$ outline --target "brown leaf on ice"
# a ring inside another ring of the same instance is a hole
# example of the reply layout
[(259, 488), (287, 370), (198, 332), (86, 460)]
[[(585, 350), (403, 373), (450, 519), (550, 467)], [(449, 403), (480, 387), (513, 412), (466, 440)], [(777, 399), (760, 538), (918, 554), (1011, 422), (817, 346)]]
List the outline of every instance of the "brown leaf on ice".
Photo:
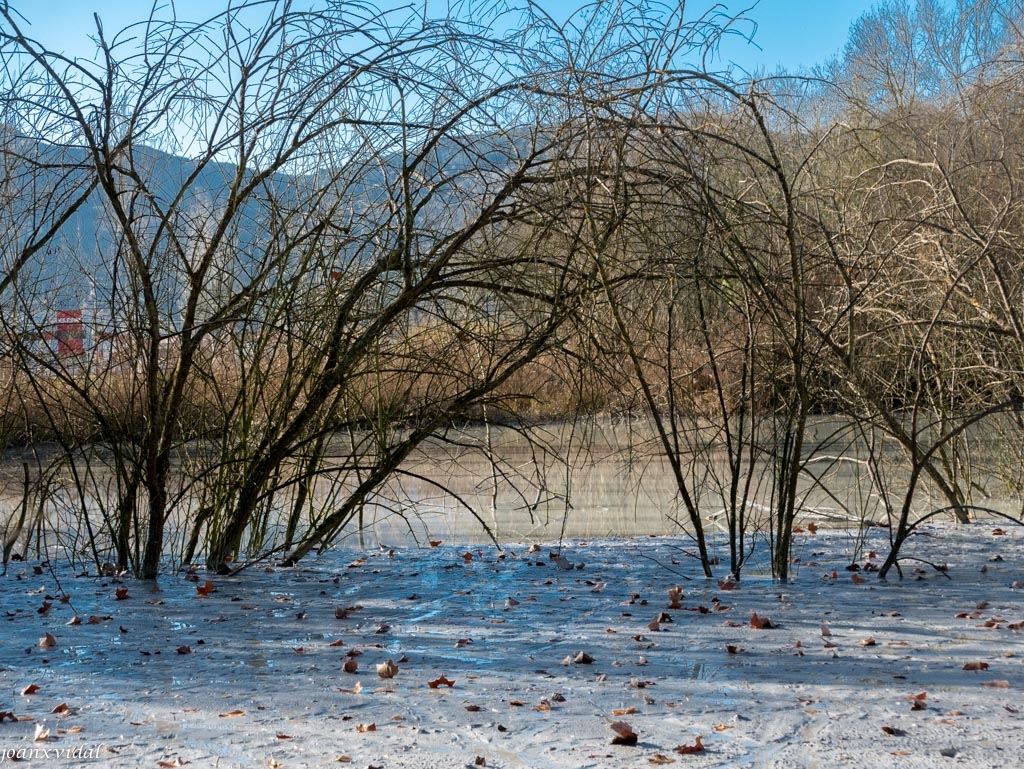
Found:
[(75, 614), (65, 625), (72, 626), (77, 626), (82, 624), (81, 616)]
[(474, 560), (474, 556), (472, 552), (466, 551), (462, 556), (463, 561), (466, 563), (472, 562)]
[(48, 616), (49, 612), (52, 607), (52, 601), (44, 600), (41, 606), (36, 610), (39, 614), (43, 616)]
[(129, 594), (128, 589), (124, 587), (119, 588), (115, 589), (115, 600), (125, 600), (129, 598)]
[(648, 759), (648, 762), (655, 765), (663, 765), (675, 763), (675, 760), (668, 757), (662, 754), (658, 753)]
[(581, 650), (573, 657), (573, 661), (577, 664), (592, 664), (595, 658), (585, 651)]
[(698, 753), (706, 750), (706, 749), (702, 742), (702, 738), (699, 734), (695, 739), (694, 745), (681, 745), (675, 748), (675, 752), (685, 755)]
[(851, 581), (855, 584), (864, 584), (867, 580), (855, 572), (851, 574)]
[(635, 714), (636, 712), (636, 706), (631, 706), (626, 708), (616, 709), (612, 711), (612, 715), (618, 717)]
[(744, 652), (744, 648), (738, 646), (733, 644), (727, 644), (726, 649), (728, 654), (738, 654)]
[(292, 735), (284, 733), (276, 733), (276, 739), (281, 740), (286, 740), (293, 739)]
[(156, 762), (156, 766), (161, 767), (161, 769), (175, 769), (191, 763), (189, 761), (180, 759), (180, 757), (176, 757), (172, 760), (161, 760)]
[(7, 719), (13, 722), (17, 722), (18, 719), (13, 712), (9, 711), (0, 711), (0, 725)]
[(349, 755), (342, 755), (337, 758), (335, 762), (342, 763), (351, 763), (352, 759)]
[(343, 607), (336, 607), (334, 612), (337, 619), (346, 619), (353, 613), (362, 609), (362, 606), (358, 604), (342, 608)]
[(87, 624), (101, 624), (112, 620), (112, 616), (108, 615), (90, 615), (87, 621)]
[(463, 707), (469, 712), (478, 712), (482, 710), (481, 706), (474, 704), (468, 704)]
[(913, 711), (919, 711), (926, 710), (927, 706), (923, 700), (916, 700), (912, 700), (911, 709)]
[(73, 715), (75, 711), (65, 702), (61, 702), (51, 710), (51, 714), (54, 714), (60, 717), (63, 717)]
[(993, 680), (987, 681), (981, 685), (992, 688), (997, 688), (1006, 689), (1010, 688), (1010, 683), (1006, 680)]
[(451, 689), (455, 684), (455, 680), (448, 680), (443, 674), (438, 678), (428, 682), (428, 686), (433, 689), (436, 689), (442, 686), (446, 686)]
[(682, 609), (681, 600), (683, 597), (683, 588), (679, 585), (677, 585), (667, 591), (669, 600), (669, 608), (675, 610)]
[(827, 623), (821, 622), (821, 636), (826, 637), (831, 636), (831, 632), (829, 627)]
[(769, 617), (765, 616), (763, 617), (754, 612), (749, 623), (750, 627), (756, 629), (773, 629), (778, 626), (773, 625)]
[(344, 645), (344, 639), (338, 638), (328, 644), (329, 647), (340, 647)]
[(196, 584), (196, 590), (198, 597), (204, 597), (216, 591), (217, 589), (214, 583), (208, 580), (201, 584)]
[(435, 548), (440, 546), (443, 542), (442, 540), (429, 540), (429, 545), (431, 548)]
[(35, 726), (33, 741), (40, 742), (48, 741), (51, 738), (49, 729), (38, 723)]
[(343, 671), (346, 673), (353, 674), (357, 673), (358, 669), (358, 664), (357, 660), (353, 657), (347, 657), (342, 667)]
[(719, 732), (723, 732), (727, 730), (735, 728), (735, 725), (731, 724), (718, 724), (713, 727), (714, 731)]
[(719, 588), (724, 591), (730, 591), (735, 590), (738, 586), (738, 582), (734, 581), (731, 577), (724, 580), (719, 580), (718, 583)]
[(238, 709), (234, 709), (224, 713), (219, 714), (218, 718), (230, 718), (241, 717), (245, 715), (245, 711)]
[(35, 684), (31, 684), (21, 689), (21, 694), (24, 696), (32, 695), (36, 693), (40, 690), (39, 686)]
[(358, 724), (356, 727), (356, 732), (361, 733), (375, 732), (377, 729), (375, 723), (370, 723), (368, 724)]
[(188, 645), (182, 645), (176, 648), (176, 652), (180, 655), (187, 655), (192, 653), (192, 648)]
[(57, 647), (57, 640), (51, 633), (47, 632), (39, 641), (40, 648), (45, 649), (51, 649)]
[(812, 521), (807, 524), (807, 528), (808, 532), (812, 534), (816, 534), (818, 530), (818, 525)]
[(395, 677), (399, 673), (399, 668), (390, 657), (386, 662), (377, 664), (376, 668), (378, 676), (385, 679), (390, 679)]
[(865, 647), (869, 647), (876, 646), (877, 642), (875, 638), (870, 636), (859, 642), (859, 646)]
[(623, 721), (617, 721), (610, 724), (610, 727), (617, 735), (612, 739), (611, 744), (616, 745), (636, 746), (638, 739), (638, 735), (629, 724)]
[(906, 736), (906, 732), (904, 730), (891, 726), (885, 725), (881, 727), (882, 731), (887, 734), (893, 736)]
[(975, 661), (971, 662), (965, 663), (962, 669), (965, 671), (984, 671), (989, 669), (989, 663), (982, 661)]

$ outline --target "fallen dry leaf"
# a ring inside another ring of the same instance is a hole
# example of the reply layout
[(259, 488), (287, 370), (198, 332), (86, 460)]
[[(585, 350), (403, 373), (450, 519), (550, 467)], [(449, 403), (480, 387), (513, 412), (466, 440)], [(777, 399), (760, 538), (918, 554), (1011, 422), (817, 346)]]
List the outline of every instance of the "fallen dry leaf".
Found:
[(769, 617), (761, 617), (754, 611), (749, 623), (750, 627), (756, 629), (773, 629), (778, 626), (773, 625)]
[(230, 718), (241, 717), (245, 715), (245, 712), (239, 709), (235, 709), (218, 715), (221, 718)]
[(573, 661), (577, 664), (592, 664), (595, 658), (585, 651), (581, 650), (573, 657)]
[(683, 588), (679, 585), (677, 585), (667, 591), (669, 600), (669, 608), (674, 610), (683, 608), (682, 607), (680, 602), (683, 597)]
[(390, 657), (386, 662), (377, 664), (376, 668), (378, 676), (385, 679), (390, 679), (395, 677), (399, 673), (399, 668)]
[(1006, 689), (1010, 688), (1010, 683), (1006, 680), (993, 680), (987, 681), (981, 685), (992, 688), (997, 688)]
[(353, 657), (347, 657), (342, 667), (342, 668), (345, 673), (354, 674), (358, 671), (358, 664), (357, 660)]
[(208, 580), (201, 585), (197, 584), (196, 589), (197, 595), (200, 597), (204, 597), (216, 591), (217, 589), (214, 583)]
[(449, 680), (442, 674), (439, 678), (428, 682), (428, 686), (433, 689), (437, 689), (441, 686), (446, 686), (450, 688), (454, 687), (455, 681), (453, 680)]
[(368, 724), (358, 724), (356, 727), (356, 732), (361, 733), (375, 732), (377, 729), (375, 723), (370, 723)]
[(35, 684), (31, 684), (21, 689), (21, 694), (24, 696), (32, 695), (36, 693), (40, 690), (39, 686)]
[(702, 742), (702, 736), (696, 736), (694, 744), (690, 745), (681, 745), (675, 748), (675, 752), (685, 755), (698, 753), (706, 750), (706, 749)]
[(130, 597), (128, 589), (124, 587), (119, 588), (115, 589), (115, 600), (125, 600)]
[(638, 739), (638, 735), (629, 724), (623, 721), (617, 721), (610, 724), (610, 727), (617, 735), (612, 739), (611, 744), (618, 745), (636, 746)]
[(648, 762), (655, 765), (663, 765), (675, 763), (675, 760), (668, 757), (662, 754), (658, 753), (648, 759)]
[(618, 717), (635, 714), (636, 712), (636, 706), (631, 706), (626, 708), (616, 709), (612, 711), (612, 715)]
[(39, 641), (40, 648), (47, 649), (55, 648), (57, 645), (57, 640), (51, 633), (47, 632)]
[(33, 741), (39, 742), (48, 741), (50, 738), (50, 734), (49, 729), (40, 724), (38, 722), (35, 726)]
[(965, 671), (984, 671), (989, 669), (989, 663), (982, 661), (975, 661), (971, 662), (965, 663), (962, 669)]

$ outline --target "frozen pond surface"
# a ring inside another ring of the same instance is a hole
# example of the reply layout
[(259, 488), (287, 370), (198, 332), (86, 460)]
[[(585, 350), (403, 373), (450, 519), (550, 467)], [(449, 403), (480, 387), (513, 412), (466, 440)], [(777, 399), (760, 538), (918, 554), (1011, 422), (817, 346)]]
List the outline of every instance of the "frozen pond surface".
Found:
[[(887, 547), (886, 533), (872, 529), (857, 573), (846, 570), (855, 544), (852, 531), (799, 535), (795, 579), (788, 585), (750, 577), (735, 586), (701, 578), (686, 537), (566, 540), (557, 560), (553, 543), (511, 545), (505, 550), (457, 545), (331, 553), (291, 570), (251, 570), (229, 578), (200, 573), (149, 583), (81, 577), (34, 562), (16, 563), (1, 581), (0, 711), (13, 714), (0, 723), (0, 749), (68, 751), (68, 763), (122, 769), (143, 766), (293, 767), (376, 766), (391, 769), (468, 766), (561, 768), (647, 766), (670, 761), (686, 767), (1001, 767), (1014, 765), (1024, 749), (1020, 629), (1024, 616), (1022, 532), (979, 524), (965, 527), (934, 526), (907, 545), (904, 582), (879, 583), (868, 567)], [(637, 746), (611, 745), (613, 721), (626, 721), (638, 736)], [(375, 668), (390, 659), (399, 667), (397, 677), (381, 679)], [(694, 745), (699, 734), (706, 750), (682, 755), (674, 749)], [(752, 614), (770, 618), (771, 628), (752, 628)], [(683, 594), (674, 608), (667, 592), (678, 584)], [(939, 573), (923, 561), (948, 567)]]

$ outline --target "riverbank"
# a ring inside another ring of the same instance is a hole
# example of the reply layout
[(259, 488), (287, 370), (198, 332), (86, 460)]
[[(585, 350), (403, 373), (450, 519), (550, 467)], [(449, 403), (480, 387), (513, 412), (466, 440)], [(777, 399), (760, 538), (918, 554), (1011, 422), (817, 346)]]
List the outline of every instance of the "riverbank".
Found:
[(522, 544), (498, 550), (447, 547), (335, 554), (292, 570), (249, 571), (228, 579), (198, 572), (152, 583), (78, 576), (32, 562), (14, 563), (0, 584), (4, 612), (0, 654), (0, 747), (6, 757), (120, 768), (161, 766), (284, 767), (598, 767), (669, 765), (692, 767), (999, 767), (1013, 764), (1024, 750), (1023, 657), (1017, 652), (1024, 615), (1020, 531), (985, 523), (966, 527), (934, 525), (906, 545), (903, 581), (878, 582), (870, 568), (885, 551), (884, 530), (873, 530), (855, 572), (849, 569), (853, 533), (822, 531), (799, 535), (795, 581), (781, 585), (755, 575), (736, 582), (702, 579), (685, 538), (661, 537), (568, 542), (554, 558), (553, 547)]

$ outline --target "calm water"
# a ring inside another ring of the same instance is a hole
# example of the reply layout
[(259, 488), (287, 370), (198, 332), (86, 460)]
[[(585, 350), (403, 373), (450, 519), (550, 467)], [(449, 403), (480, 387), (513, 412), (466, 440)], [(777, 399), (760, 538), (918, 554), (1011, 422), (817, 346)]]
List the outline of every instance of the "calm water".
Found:
[[(691, 528), (670, 467), (661, 456), (646, 423), (611, 422), (579, 426), (559, 425), (536, 430), (531, 441), (511, 429), (474, 427), (423, 446), (407, 463), (404, 470), (364, 507), (361, 518), (343, 531), (337, 543), (342, 549), (382, 545), (402, 547), (434, 540), (469, 545), (497, 540), (512, 542), (676, 534)], [(855, 528), (863, 521), (885, 521), (887, 513), (883, 500), (885, 491), (897, 508), (906, 485), (904, 464), (896, 446), (887, 449), (882, 485), (836, 422), (824, 419), (812, 426), (808, 439), (809, 472), (801, 479), (802, 519)], [(722, 452), (710, 449), (688, 464), (688, 480), (708, 532), (724, 531), (723, 491), (727, 477)], [(772, 480), (767, 458), (756, 459), (750, 474), (749, 530), (768, 530)], [(58, 528), (72, 523), (82, 504), (66, 489), (51, 496), (51, 517)], [(20, 505), (19, 463), (9, 464), (6, 494), (0, 499), (0, 533), (4, 514)], [(977, 503), (1012, 514), (1020, 512), (1020, 500), (1007, 496), (990, 495)], [(316, 488), (316, 498), (328, 511), (343, 501), (342, 491), (323, 482)], [(915, 499), (915, 509), (922, 512), (944, 506), (945, 501), (924, 491)]]

